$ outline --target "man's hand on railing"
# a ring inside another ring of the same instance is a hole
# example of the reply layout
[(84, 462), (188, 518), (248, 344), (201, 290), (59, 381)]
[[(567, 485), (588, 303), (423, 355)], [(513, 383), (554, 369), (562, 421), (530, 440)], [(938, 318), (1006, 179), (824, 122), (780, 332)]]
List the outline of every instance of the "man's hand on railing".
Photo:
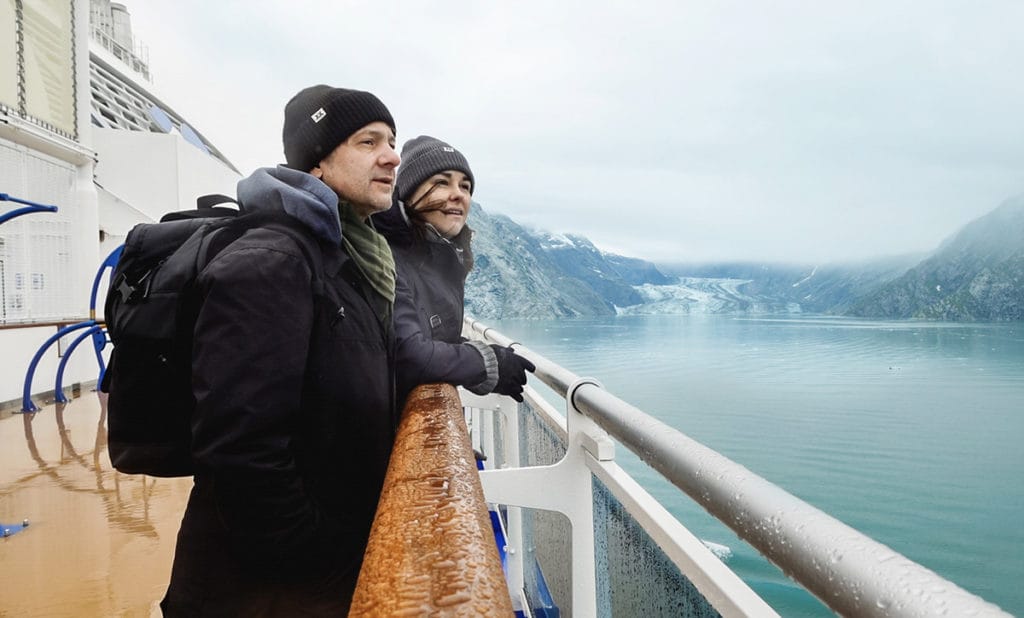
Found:
[(534, 364), (523, 357), (516, 354), (511, 347), (502, 347), (495, 344), (490, 344), (497, 358), (498, 368), (498, 380), (493, 392), (511, 397), (518, 402), (523, 402), (522, 392), (527, 380), (526, 371), (534, 372), (536, 368)]

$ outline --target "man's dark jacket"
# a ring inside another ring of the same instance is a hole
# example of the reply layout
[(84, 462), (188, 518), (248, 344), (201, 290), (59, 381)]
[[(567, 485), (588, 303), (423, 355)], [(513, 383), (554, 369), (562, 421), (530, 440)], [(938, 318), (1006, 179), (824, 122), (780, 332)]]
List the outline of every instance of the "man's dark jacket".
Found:
[(483, 343), (464, 340), (461, 335), (464, 311), (464, 284), (468, 271), (471, 230), (466, 226), (453, 241), (445, 240), (431, 228), (411, 222), (404, 214), (402, 204), (396, 200), (390, 210), (373, 216), (374, 227), (389, 241), (395, 260), (397, 273), (395, 311), (394, 318), (397, 348), (396, 362), (398, 403), (402, 403), (410, 391), (419, 384), (445, 382), (463, 386), (475, 393), (486, 394), (493, 390), (498, 378), (497, 360), (492, 349)]
[(295, 240), (281, 231), (253, 228), (215, 257), (198, 278), (203, 301), (196, 327), (193, 360), (193, 387), (197, 402), (193, 426), (193, 452), (198, 472), (179, 534), (170, 586), (162, 606), (166, 616), (247, 616), (344, 615), (355, 584), (392, 447), (397, 420), (394, 403), (393, 340), (390, 325), (381, 322), (384, 300), (374, 293), (341, 247), (337, 199), (327, 186), (308, 174), (281, 167), (262, 169), (239, 183), (238, 196), (247, 211), (281, 210), (301, 221), (319, 242), (323, 258), (323, 294), (313, 294), (310, 264)]

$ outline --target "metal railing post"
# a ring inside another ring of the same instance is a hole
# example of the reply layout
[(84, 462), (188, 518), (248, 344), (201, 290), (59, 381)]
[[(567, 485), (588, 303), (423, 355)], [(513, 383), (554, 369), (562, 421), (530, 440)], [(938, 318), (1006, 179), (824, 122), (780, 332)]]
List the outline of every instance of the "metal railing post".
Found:
[[(525, 556), (522, 509), (516, 506), (507, 506), (507, 536), (508, 544), (506, 562), (507, 570), (506, 575), (510, 590), (519, 593), (525, 589), (524, 563)], [(501, 469), (520, 467), (520, 443), (517, 404), (503, 406), (499, 405), (498, 410), (504, 421), (503, 445), (504, 449), (504, 459), (501, 463)]]
[[(613, 457), (613, 448), (603, 431), (572, 406), (571, 399), (567, 398), (567, 420), (568, 436), (566, 455), (553, 465), (481, 471), (480, 475), (486, 500), (492, 503), (560, 512), (566, 516), (571, 523), (572, 579), (572, 612), (582, 616), (597, 616), (597, 590), (594, 537), (592, 477), (585, 458), (609, 459)], [(581, 379), (570, 386), (570, 391), (581, 385), (595, 383), (588, 379)], [(537, 491), (542, 487), (557, 487), (559, 491)]]

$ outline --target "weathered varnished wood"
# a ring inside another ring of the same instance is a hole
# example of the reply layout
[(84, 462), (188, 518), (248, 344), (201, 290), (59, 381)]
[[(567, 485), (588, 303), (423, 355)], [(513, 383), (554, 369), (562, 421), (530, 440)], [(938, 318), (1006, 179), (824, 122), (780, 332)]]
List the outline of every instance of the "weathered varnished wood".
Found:
[(458, 395), (451, 385), (433, 384), (415, 388), (405, 407), (349, 616), (509, 616), (513, 613)]

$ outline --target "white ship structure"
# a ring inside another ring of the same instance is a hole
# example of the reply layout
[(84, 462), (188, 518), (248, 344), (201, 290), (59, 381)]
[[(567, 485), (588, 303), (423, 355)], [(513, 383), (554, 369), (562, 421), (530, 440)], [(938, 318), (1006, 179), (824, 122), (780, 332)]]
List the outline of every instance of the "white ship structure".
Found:
[[(617, 447), (630, 449), (837, 613), (862, 616), (1007, 616), (1003, 611), (825, 514), (606, 392), (595, 380), (581, 378), (523, 347), (538, 368), (536, 377), (564, 399), (559, 411), (529, 387), (524, 405), (500, 397), (474, 398), (463, 394), (473, 447), (487, 456), (481, 472), (468, 479), (481, 491), (492, 525), (484, 531), (485, 543), (500, 561), (502, 600), (519, 616), (610, 616), (614, 615), (771, 616), (778, 614), (721, 561), (726, 548), (704, 545), (614, 462)], [(171, 93), (161, 93), (151, 80), (145, 52), (135, 44), (125, 6), (104, 0), (14, 0), (0, 3), (0, 359), (0, 420), (46, 399), (65, 397), (64, 390), (94, 384), (106, 355), (95, 291), (105, 286), (101, 268), (135, 223), (155, 221), (165, 212), (192, 208), (198, 194), (233, 193), (239, 173), (225, 156), (171, 106)], [(408, 560), (420, 572), (403, 573), (398, 588), (356, 593), (358, 604), (369, 616), (402, 593), (403, 615), (444, 615), (460, 605), (483, 602), (460, 540), (448, 559)], [(452, 488), (467, 480), (465, 470), (450, 479), (431, 478), (432, 498), (445, 502), (435, 510), (398, 509), (427, 515), (402, 526), (426, 526), (425, 536), (459, 527)], [(511, 341), (484, 325), (468, 321), (467, 335), (505, 345)], [(98, 478), (118, 473), (102, 466), (103, 441), (98, 435), (92, 461)], [(454, 578), (437, 597), (437, 568)], [(71, 351), (88, 340), (96, 353)], [(80, 332), (60, 330), (84, 324)], [(418, 551), (407, 543), (401, 552)]]
[[(219, 151), (169, 105), (151, 80), (144, 53), (135, 47), (125, 6), (100, 0), (68, 2), (19, 1), (0, 5), (0, 118), (0, 192), (9, 198), (0, 202), (0, 215), (28, 205), (12, 200), (57, 206), (57, 213), (28, 214), (7, 220), (0, 231), (0, 339), (5, 353), (0, 356), (0, 403), (21, 398), (25, 373), (25, 356), (11, 351), (37, 350), (56, 327), (81, 320), (89, 315), (90, 288), (101, 260), (122, 243), (128, 230), (136, 223), (156, 220), (163, 213), (192, 207), (196, 196), (203, 193), (233, 193), (239, 173)], [(71, 359), (66, 369), (67, 383), (96, 380), (95, 362), (84, 357)], [(63, 341), (39, 361), (38, 376), (55, 376)]]

